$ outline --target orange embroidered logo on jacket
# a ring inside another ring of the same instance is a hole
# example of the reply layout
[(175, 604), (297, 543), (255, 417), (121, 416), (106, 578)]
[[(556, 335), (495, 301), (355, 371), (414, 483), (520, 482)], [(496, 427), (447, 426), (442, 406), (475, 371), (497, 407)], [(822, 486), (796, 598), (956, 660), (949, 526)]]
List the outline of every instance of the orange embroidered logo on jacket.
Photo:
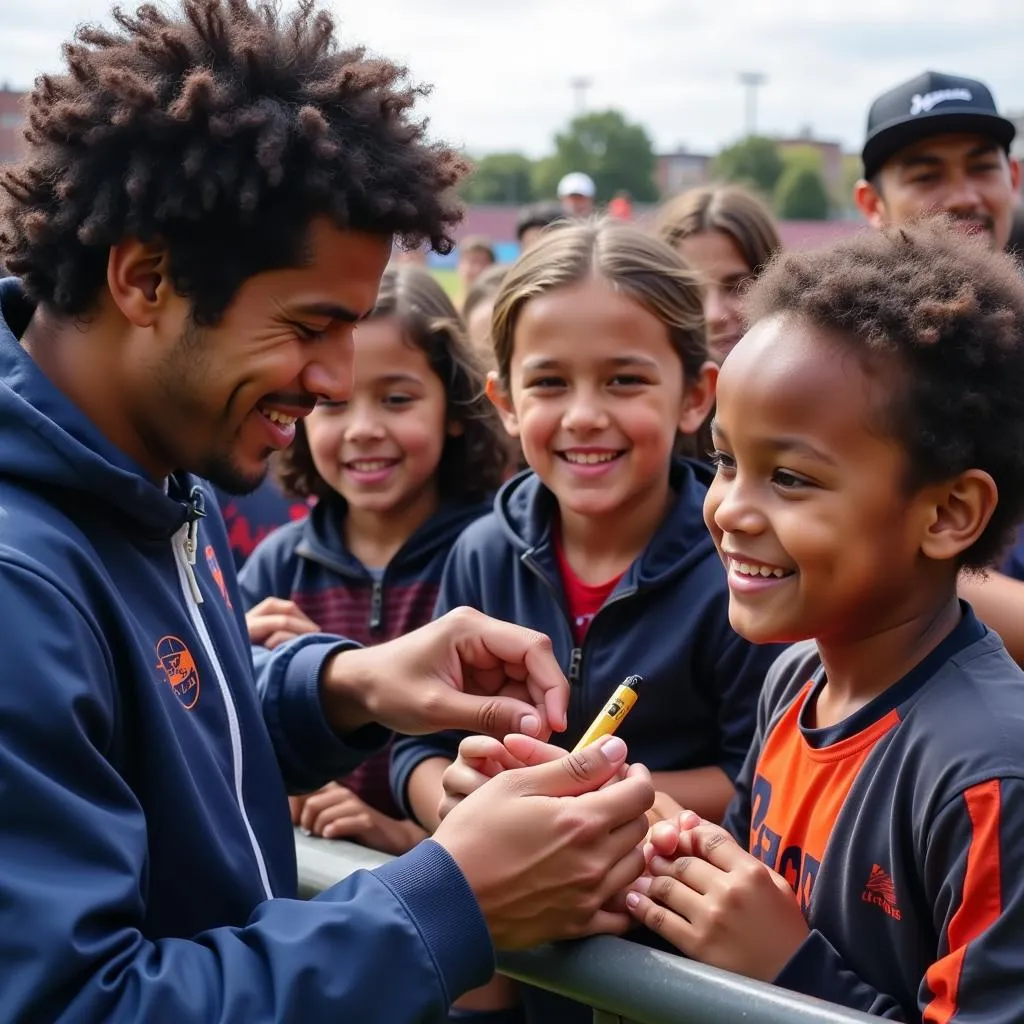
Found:
[(199, 698), (200, 680), (195, 660), (183, 641), (173, 636), (165, 636), (159, 640), (156, 646), (157, 664), (178, 700), (188, 710), (194, 708)]
[(895, 886), (890, 875), (877, 864), (874, 864), (867, 882), (861, 896), (862, 901), (876, 905), (882, 908), (884, 912), (897, 921), (901, 920), (901, 913), (897, 905)]
[(206, 545), (205, 550), (205, 556), (212, 576), (228, 608), (231, 609), (232, 605), (223, 573), (221, 569), (214, 549), (212, 545)]

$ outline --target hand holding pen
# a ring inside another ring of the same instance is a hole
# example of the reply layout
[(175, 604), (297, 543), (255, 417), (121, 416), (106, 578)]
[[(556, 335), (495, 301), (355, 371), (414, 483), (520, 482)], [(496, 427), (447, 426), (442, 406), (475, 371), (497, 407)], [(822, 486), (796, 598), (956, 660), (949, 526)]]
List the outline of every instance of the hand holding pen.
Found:
[[(444, 793), (439, 809), (439, 816), (442, 820), (454, 807), (488, 780), (501, 772), (557, 760), (565, 755), (565, 749), (523, 735), (511, 734), (502, 741), (488, 736), (470, 736), (461, 742), (457, 758), (444, 773), (443, 782)], [(574, 754), (593, 743), (622, 743), (612, 736), (635, 704), (641, 677), (633, 675), (625, 679), (617, 688), (573, 749)], [(626, 776), (628, 769), (624, 763), (622, 770), (608, 785)]]

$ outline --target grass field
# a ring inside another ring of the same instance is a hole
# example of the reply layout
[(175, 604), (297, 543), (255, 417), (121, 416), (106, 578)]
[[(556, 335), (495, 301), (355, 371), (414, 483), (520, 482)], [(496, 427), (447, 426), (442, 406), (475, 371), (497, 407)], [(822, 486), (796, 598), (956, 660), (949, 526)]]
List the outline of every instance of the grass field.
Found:
[(453, 300), (457, 300), (459, 296), (459, 281), (455, 269), (439, 269), (430, 271), (444, 288), (447, 293)]

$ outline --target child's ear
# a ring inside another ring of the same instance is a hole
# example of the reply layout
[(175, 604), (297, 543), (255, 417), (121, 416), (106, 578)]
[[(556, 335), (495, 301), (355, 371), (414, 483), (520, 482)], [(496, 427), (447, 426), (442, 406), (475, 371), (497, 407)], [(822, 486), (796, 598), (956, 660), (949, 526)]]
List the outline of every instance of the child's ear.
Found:
[(488, 373), (486, 385), (486, 395), (498, 412), (507, 433), (514, 438), (519, 438), (519, 425), (517, 416), (509, 394), (500, 381), (497, 373), (493, 371)]
[(922, 541), (921, 551), (925, 556), (937, 561), (956, 559), (974, 544), (987, 528), (998, 501), (998, 489), (992, 477), (982, 470), (971, 469), (935, 488), (929, 498), (932, 508), (931, 521), (927, 524)]
[(685, 380), (685, 388), (678, 423), (678, 430), (685, 435), (693, 435), (698, 431), (707, 418), (714, 405), (719, 368), (714, 361), (706, 361), (695, 377)]

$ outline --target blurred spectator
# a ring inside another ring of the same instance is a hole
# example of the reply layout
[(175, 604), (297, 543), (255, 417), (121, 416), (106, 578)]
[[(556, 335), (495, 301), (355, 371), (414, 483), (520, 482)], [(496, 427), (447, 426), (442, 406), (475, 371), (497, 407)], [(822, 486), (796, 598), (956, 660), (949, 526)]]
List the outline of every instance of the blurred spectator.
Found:
[(462, 316), (469, 342), (475, 351), (479, 353), (488, 370), (494, 369), (494, 356), (491, 335), (491, 322), (494, 300), (501, 286), (507, 270), (505, 266), (496, 265), (489, 268), (479, 275), (468, 291), (462, 309)]
[(459, 243), (458, 252), (457, 272), (461, 285), (462, 296), (466, 296), (474, 281), (486, 270), (496, 264), (496, 256), (492, 245), (489, 239), (480, 235), (474, 235), (466, 238)]
[(624, 190), (619, 190), (608, 205), (608, 214), (611, 218), (627, 222), (632, 220), (633, 216), (633, 207), (631, 197), (628, 191)]
[(516, 228), (516, 235), (520, 255), (531, 247), (540, 237), (545, 228), (566, 218), (565, 211), (560, 203), (547, 201), (531, 204), (522, 208), (517, 219)]
[(688, 191), (665, 204), (656, 218), (656, 231), (702, 276), (704, 287), (704, 306), (710, 355), (720, 363), (744, 333), (746, 327), (742, 306), (745, 288), (761, 271), (781, 244), (775, 221), (766, 206), (753, 194), (735, 185), (712, 185)]
[(290, 522), (305, 518), (311, 505), (306, 501), (287, 497), (280, 488), (275, 474), (272, 470), (255, 491), (243, 496), (230, 494), (215, 488), (216, 493), (228, 533), (228, 538), (236, 569), (240, 569), (257, 545), (278, 527)]
[(557, 196), (565, 213), (574, 218), (586, 218), (594, 212), (594, 203), (596, 192), (595, 182), (587, 174), (580, 172), (572, 172), (565, 175), (560, 181), (557, 188)]
[(984, 234), (995, 250), (1008, 245), (1019, 186), (1019, 164), (1008, 154), (1017, 130), (1013, 122), (999, 115), (992, 93), (984, 83), (968, 78), (928, 71), (891, 89), (872, 102), (867, 119), (867, 137), (862, 151), (863, 177), (854, 188), (854, 200), (871, 226), (898, 225), (938, 211), (952, 217), (969, 231)]

